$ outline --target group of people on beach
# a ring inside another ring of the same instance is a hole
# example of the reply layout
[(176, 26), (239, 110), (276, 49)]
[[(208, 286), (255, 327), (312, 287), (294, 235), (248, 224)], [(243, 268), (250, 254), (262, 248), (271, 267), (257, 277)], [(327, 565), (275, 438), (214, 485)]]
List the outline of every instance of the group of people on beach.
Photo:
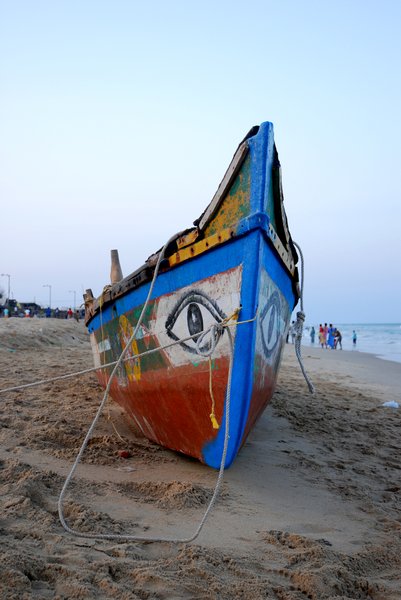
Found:
[(342, 337), (341, 333), (339, 329), (335, 327), (330, 323), (329, 326), (325, 322), (324, 327), (321, 323), (319, 326), (319, 330), (318, 337), (320, 346), (323, 348), (337, 349), (338, 346), (342, 350)]
[(57, 307), (56, 309), (47, 308), (38, 310), (34, 310), (28, 307), (26, 308), (19, 308), (16, 306), (12, 312), (7, 306), (5, 307), (0, 306), (0, 317), (6, 318), (13, 317), (36, 317), (73, 319), (73, 318), (78, 322), (84, 317), (85, 313), (84, 309), (76, 309), (74, 312), (71, 307), (67, 310), (61, 310)]
[[(342, 335), (339, 329), (335, 327), (331, 324), (324, 323), (324, 325), (320, 324), (319, 327), (318, 337), (320, 348), (331, 349), (337, 349), (338, 346), (342, 351)], [(314, 344), (315, 340), (316, 332), (314, 327), (312, 326), (310, 331), (311, 343)], [(354, 347), (356, 345), (357, 337), (355, 330), (354, 329), (352, 339)]]

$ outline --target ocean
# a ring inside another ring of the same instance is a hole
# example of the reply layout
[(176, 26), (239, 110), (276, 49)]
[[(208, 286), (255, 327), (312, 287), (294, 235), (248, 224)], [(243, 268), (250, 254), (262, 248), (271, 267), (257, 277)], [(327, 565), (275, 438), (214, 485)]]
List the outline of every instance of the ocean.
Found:
[[(389, 360), (401, 363), (401, 323), (371, 324), (334, 324), (340, 331), (342, 335), (342, 346), (344, 350), (364, 352), (373, 354), (382, 359)], [(310, 326), (304, 329), (304, 335), (303, 345), (307, 346), (310, 345)], [(353, 330), (355, 330), (357, 335), (357, 341), (356, 346), (353, 346), (352, 339)], [(316, 334), (314, 347), (318, 347), (318, 326), (315, 325)]]

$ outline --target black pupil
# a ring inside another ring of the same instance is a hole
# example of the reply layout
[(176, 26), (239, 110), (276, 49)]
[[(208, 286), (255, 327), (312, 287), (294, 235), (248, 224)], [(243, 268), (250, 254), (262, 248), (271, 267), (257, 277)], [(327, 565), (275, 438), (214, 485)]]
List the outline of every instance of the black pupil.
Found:
[[(203, 320), (201, 311), (198, 305), (194, 303), (188, 305), (187, 316), (188, 329), (191, 335), (200, 334), (203, 330)], [(199, 336), (192, 338), (196, 341)]]

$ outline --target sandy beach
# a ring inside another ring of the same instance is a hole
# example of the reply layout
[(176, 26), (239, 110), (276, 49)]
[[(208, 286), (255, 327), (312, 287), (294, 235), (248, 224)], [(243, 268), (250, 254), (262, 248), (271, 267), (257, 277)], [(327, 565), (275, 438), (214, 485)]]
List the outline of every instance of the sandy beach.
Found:
[[(5, 599), (253, 599), (301, 600), (348, 599), (396, 600), (401, 598), (401, 409), (382, 407), (383, 401), (394, 400), (401, 404), (401, 365), (362, 353), (303, 347), (304, 364), (316, 387), (315, 396), (310, 396), (295, 357), (294, 346), (287, 344), (275, 396), (230, 469), (225, 473), (222, 491), (199, 537), (192, 543), (126, 543), (72, 536), (59, 524), (57, 498), (103, 395), (93, 373), (28, 389), (0, 394), (1, 416), (0, 461), (1, 496), (0, 501), (0, 598)], [(202, 517), (216, 482), (217, 473), (193, 460), (163, 449), (139, 436), (126, 421), (120, 409), (110, 401), (101, 418), (65, 499), (65, 515), (69, 525), (83, 533), (125, 533), (176, 538), (190, 537)], [(53, 377), (93, 367), (91, 349), (83, 322), (51, 319), (0, 319), (0, 389)], [(120, 451), (126, 451), (130, 458), (121, 458)]]

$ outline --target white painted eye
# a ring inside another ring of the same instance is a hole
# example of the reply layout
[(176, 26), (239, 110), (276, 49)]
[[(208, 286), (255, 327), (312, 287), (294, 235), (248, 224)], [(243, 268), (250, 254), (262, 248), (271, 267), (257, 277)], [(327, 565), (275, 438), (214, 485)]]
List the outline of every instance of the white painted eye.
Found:
[[(186, 338), (189, 336), (195, 336), (190, 340), (180, 342), (180, 346), (191, 353), (197, 354), (196, 344), (200, 334), (212, 325), (216, 323), (220, 323), (226, 316), (214, 300), (199, 290), (191, 290), (182, 296), (173, 308), (166, 321), (165, 325), (168, 336), (174, 340), (178, 341)], [(203, 352), (207, 352), (211, 346), (210, 339), (205, 339), (200, 349)]]

